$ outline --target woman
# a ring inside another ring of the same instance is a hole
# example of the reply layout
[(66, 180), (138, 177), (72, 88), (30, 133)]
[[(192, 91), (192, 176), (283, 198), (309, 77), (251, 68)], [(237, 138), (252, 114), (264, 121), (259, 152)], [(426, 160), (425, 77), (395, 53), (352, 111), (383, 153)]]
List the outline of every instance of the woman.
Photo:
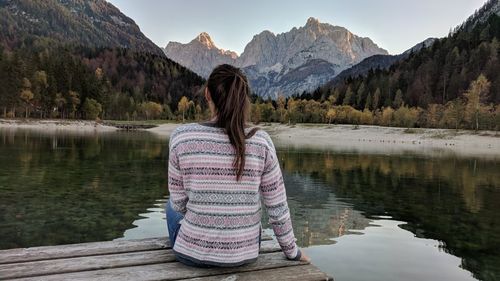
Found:
[(179, 261), (188, 265), (203, 267), (218, 266), (237, 266), (255, 261), (259, 253), (261, 228), (261, 197), (268, 211), (270, 224), (286, 257), (293, 260), (310, 261), (296, 245), (281, 172), (273, 143), (265, 131), (245, 127), (249, 106), (248, 96), (250, 92), (247, 80), (239, 69), (228, 65), (221, 65), (214, 69), (208, 80), (205, 95), (213, 117), (210, 122), (180, 126), (171, 135), (169, 146), (168, 186), (170, 194), (167, 210), (168, 231), (176, 256)]

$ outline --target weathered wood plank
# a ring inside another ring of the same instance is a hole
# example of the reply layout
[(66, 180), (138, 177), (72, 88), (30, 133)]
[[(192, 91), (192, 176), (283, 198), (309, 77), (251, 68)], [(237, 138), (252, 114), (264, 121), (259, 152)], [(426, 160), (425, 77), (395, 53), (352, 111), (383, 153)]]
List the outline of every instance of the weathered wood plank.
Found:
[[(0, 264), (5, 264), (21, 262), (35, 261), (64, 258), (90, 256), (131, 252), (165, 249), (170, 248), (170, 243), (167, 237), (161, 238), (153, 238), (133, 240), (124, 240), (101, 242), (95, 242), (76, 244), (23, 248), (4, 250), (0, 250)], [(262, 240), (265, 241), (273, 239), (269, 235), (263, 234)]]
[[(175, 261), (175, 255), (171, 249), (163, 249), (158, 250), (135, 252), (116, 254), (100, 255), (62, 259), (46, 260), (0, 265), (0, 276), (3, 278), (16, 278), (37, 276), (75, 272), (113, 268), (173, 262)], [(261, 249), (261, 253), (267, 253), (279, 251), (281, 250), (278, 244), (274, 241), (270, 240), (262, 241)]]
[(100, 242), (92, 242), (88, 243), (38, 247), (28, 248), (22, 248), (0, 251), (0, 264), (53, 259), (73, 257), (98, 255), (107, 254), (128, 252), (154, 250), (170, 248), (170, 244), (168, 238), (150, 238), (152, 239), (127, 240)]
[(189, 279), (185, 279), (182, 281), (219, 281), (223, 280), (228, 281), (252, 281), (256, 280), (277, 281), (287, 280), (288, 281), (333, 281), (333, 279), (313, 265), (297, 265), (299, 266), (286, 267), (256, 271), (244, 272), (240, 272), (228, 274), (205, 277), (201, 277)]
[(239, 272), (246, 272), (285, 267), (301, 265), (306, 264), (299, 261), (293, 261), (287, 260), (281, 252), (261, 254), (255, 263), (239, 267), (231, 268), (199, 268), (189, 267), (177, 262), (175, 262), (127, 267), (112, 268), (108, 269), (78, 272), (62, 274), (23, 278), (16, 281), (25, 280), (23, 281), (32, 280), (56, 281), (69, 280), (76, 281), (99, 280), (114, 281), (137, 280), (146, 280), (150, 281), (161, 280), (177, 280), (200, 277), (234, 273)]

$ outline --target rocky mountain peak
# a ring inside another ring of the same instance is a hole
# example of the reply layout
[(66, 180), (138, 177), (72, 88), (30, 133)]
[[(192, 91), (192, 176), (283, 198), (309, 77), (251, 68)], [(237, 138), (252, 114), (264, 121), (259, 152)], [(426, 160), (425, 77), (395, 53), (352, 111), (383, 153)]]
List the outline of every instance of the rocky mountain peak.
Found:
[(242, 68), (247, 75), (255, 93), (264, 96), (275, 97), (277, 92), (290, 95), (307, 90), (311, 90), (328, 81), (337, 74), (368, 57), (378, 54), (387, 54), (386, 50), (380, 48), (368, 38), (358, 37), (342, 27), (320, 22), (317, 18), (310, 17), (304, 26), (298, 28), (294, 27), (290, 31), (278, 34), (265, 30), (254, 36), (244, 49), (240, 57), (235, 53), (217, 48), (208, 34), (202, 33), (194, 40), (188, 44), (174, 43), (169, 43), (164, 51), (168, 57), (193, 70), (206, 78), (214, 67), (222, 63), (228, 63)]
[(217, 47), (208, 33), (202, 32), (191, 41), (189, 43), (185, 44), (177, 42), (169, 42), (164, 51), (167, 56), (171, 59), (192, 70), (204, 78), (208, 78), (214, 67), (221, 64), (231, 64), (235, 65), (238, 58), (238, 54), (232, 51), (221, 49)]
[(205, 32), (201, 32), (194, 40), (199, 42), (203, 45), (208, 47), (209, 49), (213, 48), (217, 48), (216, 47), (212, 39), (209, 34)]
[(320, 25), (321, 24), (319, 20), (318, 19), (314, 17), (309, 17), (307, 21), (305, 26), (308, 27), (315, 27)]

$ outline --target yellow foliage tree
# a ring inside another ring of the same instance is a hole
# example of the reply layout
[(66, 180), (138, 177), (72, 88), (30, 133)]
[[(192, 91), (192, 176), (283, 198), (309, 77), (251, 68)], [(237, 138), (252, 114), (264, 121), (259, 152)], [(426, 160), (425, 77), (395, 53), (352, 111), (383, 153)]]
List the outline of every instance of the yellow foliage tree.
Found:
[(483, 106), (484, 106), (483, 102), (488, 96), (491, 84), (485, 76), (482, 73), (476, 80), (472, 81), (467, 91), (464, 95), (467, 100), (465, 110), (466, 121), (470, 124), (472, 124), (475, 130), (479, 130), (479, 115)]
[(327, 119), (329, 124), (331, 124), (333, 120), (334, 121), (337, 116), (337, 110), (334, 108), (332, 108), (328, 110), (326, 114), (326, 119)]
[(184, 124), (185, 120), (185, 114), (187, 110), (188, 110), (190, 105), (189, 100), (187, 97), (184, 96), (183, 95), (178, 104), (178, 112), (179, 110), (182, 114), (182, 121)]

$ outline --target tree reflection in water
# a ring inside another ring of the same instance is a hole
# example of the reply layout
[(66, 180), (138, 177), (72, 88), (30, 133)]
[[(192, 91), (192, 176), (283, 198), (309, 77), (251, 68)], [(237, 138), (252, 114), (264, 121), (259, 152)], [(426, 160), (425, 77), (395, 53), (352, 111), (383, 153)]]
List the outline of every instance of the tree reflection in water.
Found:
[[(457, 157), (431, 157), (406, 154), (389, 156), (339, 152), (277, 149), (283, 171), (294, 227), (299, 244), (304, 247), (331, 245), (348, 237), (358, 237), (362, 240), (381, 216), (406, 223), (399, 226), (418, 237), (438, 240), (437, 248), (462, 258), (462, 267), (472, 272), (476, 278), (483, 280), (498, 280), (500, 275), (500, 224), (498, 215), (500, 210), (500, 161)], [(168, 195), (166, 184), (166, 166), (168, 154), (168, 142), (149, 133), (126, 133), (92, 134), (44, 133), (20, 130), (12, 131), (0, 130), (0, 249), (22, 247), (156, 236), (163, 231), (163, 211), (161, 206)]]

